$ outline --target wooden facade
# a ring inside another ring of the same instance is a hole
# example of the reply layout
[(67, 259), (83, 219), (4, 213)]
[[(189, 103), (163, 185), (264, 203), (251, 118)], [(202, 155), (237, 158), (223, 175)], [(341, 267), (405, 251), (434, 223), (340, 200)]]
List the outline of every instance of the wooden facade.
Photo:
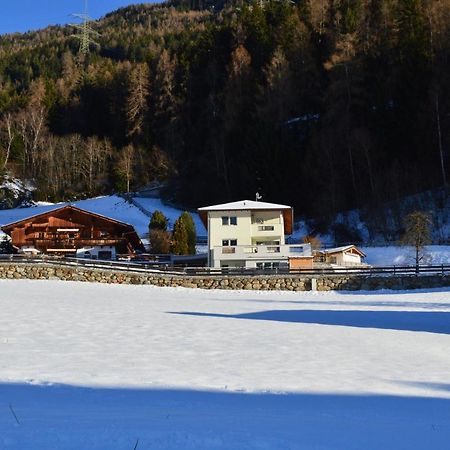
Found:
[(2, 230), (11, 237), (13, 246), (20, 250), (33, 248), (41, 252), (54, 254), (75, 255), (78, 249), (96, 247), (100, 248), (104, 246), (114, 248), (119, 253), (133, 254), (138, 250), (144, 250), (143, 245), (135, 230), (131, 225), (69, 205), (43, 213), (3, 226)]
[(312, 270), (313, 268), (313, 256), (303, 256), (301, 257), (290, 257), (288, 258), (289, 264), (289, 268), (293, 270)]

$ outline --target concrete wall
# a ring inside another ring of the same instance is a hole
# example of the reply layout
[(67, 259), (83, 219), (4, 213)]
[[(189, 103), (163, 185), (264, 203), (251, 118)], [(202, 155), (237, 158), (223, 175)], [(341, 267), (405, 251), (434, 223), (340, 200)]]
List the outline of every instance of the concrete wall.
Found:
[[(0, 263), (0, 279), (41, 279), (81, 281), (120, 284), (146, 284), (150, 285), (212, 289), (280, 290), (299, 291), (311, 291), (312, 282), (311, 277), (303, 277), (296, 275), (274, 276), (213, 276), (212, 277), (152, 274), (133, 272), (122, 272), (111, 270), (91, 269), (79, 267), (67, 267), (48, 264), (37, 265), (14, 263)], [(441, 276), (437, 275), (420, 277), (412, 276), (386, 277), (342, 276), (325, 276), (315, 278), (318, 291), (341, 290), (411, 289), (450, 286), (450, 275)]]

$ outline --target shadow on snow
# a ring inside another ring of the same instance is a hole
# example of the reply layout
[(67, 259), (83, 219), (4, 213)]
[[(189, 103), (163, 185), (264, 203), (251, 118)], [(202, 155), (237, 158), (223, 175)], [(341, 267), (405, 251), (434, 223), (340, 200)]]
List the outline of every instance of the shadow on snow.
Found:
[(450, 399), (374, 395), (296, 394), (258, 394), (160, 389), (88, 388), (54, 385), (1, 384), (0, 389), (0, 446), (1, 450), (81, 449), (100, 450), (131, 449), (167, 449), (310, 449), (357, 450), (402, 449), (415, 450), (448, 448), (450, 437)]
[(450, 334), (450, 312), (416, 311), (372, 311), (350, 310), (268, 310), (255, 312), (238, 314), (230, 314), (191, 312), (167, 312), (170, 314), (174, 314), (207, 317), (273, 321), (310, 324), (331, 325), (364, 328), (371, 328), (434, 333)]

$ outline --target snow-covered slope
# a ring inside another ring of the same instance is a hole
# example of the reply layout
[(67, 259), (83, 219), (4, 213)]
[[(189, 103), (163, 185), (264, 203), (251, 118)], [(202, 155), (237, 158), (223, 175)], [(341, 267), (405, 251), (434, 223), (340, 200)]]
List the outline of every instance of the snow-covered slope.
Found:
[(31, 203), (31, 193), (36, 189), (29, 183), (24, 182), (17, 178), (12, 177), (8, 175), (0, 176), (0, 210), (6, 208), (11, 208), (19, 205), (25, 203)]
[[(363, 247), (362, 249), (367, 255), (365, 262), (374, 266), (399, 265), (412, 265), (416, 262), (414, 257), (415, 253), (414, 248), (401, 246), (386, 246), (384, 247)], [(450, 264), (450, 246), (440, 245), (431, 245), (426, 247), (423, 253), (424, 258), (420, 263), (427, 264), (431, 264), (435, 265), (442, 264)]]
[[(133, 225), (140, 236), (143, 237), (148, 231), (149, 217), (135, 206), (118, 196), (112, 195), (73, 202), (72, 204), (86, 210), (101, 214), (129, 224)], [(63, 202), (58, 204), (54, 204), (41, 205), (28, 208), (20, 208), (0, 210), (0, 226), (37, 214), (57, 208), (65, 204)], [(183, 211), (166, 206), (159, 200), (151, 199), (139, 199), (143, 207), (151, 213), (156, 209), (160, 210), (171, 220), (171, 226)], [(198, 235), (205, 235), (206, 233), (198, 215), (193, 215), (197, 228)], [(148, 202), (143, 201), (148, 200)]]
[[(169, 227), (172, 228), (175, 222), (183, 211), (179, 209), (174, 208), (163, 203), (161, 199), (155, 198), (134, 197), (134, 201), (143, 207), (148, 212), (152, 213), (156, 210), (161, 210), (169, 220)], [(195, 224), (198, 236), (206, 236), (207, 232), (198, 214), (196, 213), (191, 213)]]
[(5, 450), (90, 449), (222, 449), (445, 450), (450, 440), (450, 352), (450, 290), (402, 292), (350, 293), (297, 293), (226, 291), (218, 292), (138, 286), (88, 284), (52, 281), (0, 281), (0, 448)]

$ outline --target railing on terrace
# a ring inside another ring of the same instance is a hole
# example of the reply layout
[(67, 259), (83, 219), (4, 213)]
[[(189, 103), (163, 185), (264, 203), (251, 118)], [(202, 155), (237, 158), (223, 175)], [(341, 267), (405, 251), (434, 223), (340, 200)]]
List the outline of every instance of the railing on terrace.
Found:
[(74, 266), (125, 271), (141, 272), (158, 274), (200, 276), (231, 276), (294, 275), (311, 277), (328, 276), (376, 276), (425, 275), (450, 275), (450, 264), (432, 265), (421, 265), (417, 267), (412, 265), (398, 266), (380, 266), (358, 267), (332, 268), (291, 270), (287, 268), (262, 269), (250, 268), (219, 268), (197, 267), (172, 267), (168, 263), (156, 262), (109, 261), (75, 258), (46, 256), (0, 255), (0, 264), (12, 262), (20, 264), (48, 264), (64, 266)]
[(225, 246), (218, 246), (214, 247), (214, 259), (253, 259), (270, 258), (275, 259), (301, 255), (306, 256), (311, 255), (311, 249), (310, 244), (300, 244), (292, 245), (275, 244), (271, 245), (259, 245)]

